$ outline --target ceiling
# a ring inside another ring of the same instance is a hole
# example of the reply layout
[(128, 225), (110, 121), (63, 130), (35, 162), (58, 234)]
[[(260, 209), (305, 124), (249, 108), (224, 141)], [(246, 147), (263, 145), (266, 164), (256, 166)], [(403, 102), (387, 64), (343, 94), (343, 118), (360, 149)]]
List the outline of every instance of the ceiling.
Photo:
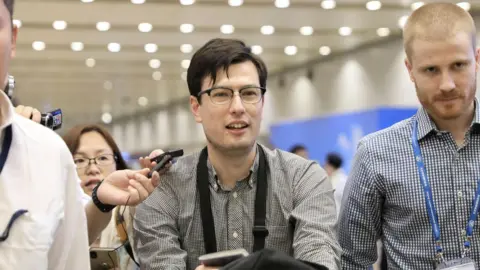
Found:
[[(271, 72), (314, 58), (322, 57), (320, 50), (325, 54), (347, 50), (365, 43), (386, 38), (378, 35), (378, 28), (389, 28), (390, 35), (400, 35), (399, 19), (410, 12), (413, 1), (401, 0), (383, 0), (381, 9), (375, 11), (367, 10), (365, 0), (337, 0), (335, 9), (323, 9), (320, 0), (291, 0), (289, 8), (277, 8), (273, 0), (247, 0), (240, 6), (230, 7), (228, 0), (197, 0), (191, 5), (182, 5), (179, 1), (193, 0), (148, 0), (143, 4), (134, 4), (129, 0), (98, 0), (88, 3), (77, 0), (21, 0), (16, 2), (15, 19), (22, 21), (18, 38), (17, 54), (10, 70), (17, 80), (17, 97), (22, 104), (34, 106), (43, 111), (62, 107), (68, 126), (80, 122), (98, 122), (106, 111), (115, 118), (134, 113), (184, 97), (188, 92), (182, 76), (186, 69), (182, 65), (182, 60), (189, 60), (193, 52), (181, 52), (181, 44), (190, 44), (194, 51), (211, 38), (228, 37), (243, 39), (248, 45), (260, 45), (263, 50), (261, 54)], [(223, 24), (234, 25), (234, 34), (221, 34), (220, 29)], [(111, 27), (108, 31), (97, 31), (97, 22), (109, 22)], [(179, 26), (183, 24), (191, 24), (195, 27), (192, 33), (182, 33)], [(67, 22), (65, 30), (55, 30), (52, 23), (59, 20)], [(274, 34), (263, 35), (260, 28), (265, 25), (274, 26)], [(139, 23), (148, 23), (153, 26), (150, 32), (139, 32)], [(350, 36), (339, 35), (339, 29), (345, 26), (353, 28)], [(109, 52), (108, 43), (118, 43), (121, 47), (120, 52)], [(83, 42), (83, 51), (72, 51), (71, 42)], [(297, 55), (286, 55), (285, 46), (297, 46)], [(146, 53), (145, 44), (155, 44), (159, 49), (153, 53)], [(304, 26), (311, 26), (312, 35), (301, 35), (300, 28)], [(33, 50), (34, 41), (44, 42), (45, 50)], [(160, 67), (154, 69), (148, 65), (151, 59), (160, 60)], [(472, 10), (480, 8), (480, 1), (470, 1)], [(93, 61), (88, 58), (94, 59), (95, 66), (88, 67)]]

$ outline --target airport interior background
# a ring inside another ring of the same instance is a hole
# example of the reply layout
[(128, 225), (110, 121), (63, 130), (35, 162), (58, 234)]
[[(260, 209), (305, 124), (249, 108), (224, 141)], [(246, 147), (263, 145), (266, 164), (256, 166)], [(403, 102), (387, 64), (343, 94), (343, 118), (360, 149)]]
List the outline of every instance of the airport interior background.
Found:
[[(402, 42), (402, 28), (410, 13), (425, 3), (406, 0), (366, 1), (362, 0), (96, 0), (17, 0), (14, 22), (19, 28), (17, 51), (10, 70), (16, 81), (15, 98), (19, 104), (34, 106), (44, 113), (60, 107), (63, 111), (63, 127), (57, 131), (60, 135), (74, 125), (82, 123), (100, 123), (108, 127), (132, 167), (137, 167), (137, 157), (147, 155), (155, 148), (170, 149), (183, 148), (187, 154), (200, 149), (207, 143), (201, 125), (195, 122), (189, 108), (189, 95), (186, 82), (186, 71), (193, 53), (210, 39), (217, 37), (237, 38), (245, 41), (267, 64), (269, 75), (259, 142), (273, 148), (287, 150), (296, 143), (307, 146), (311, 158), (323, 164), (326, 153), (333, 151), (341, 154), (345, 161), (344, 170), (348, 170), (358, 142), (362, 137), (413, 115), (419, 106), (413, 84), (410, 80), (404, 64), (405, 55)], [(469, 11), (479, 23), (480, 1), (450, 1)]]

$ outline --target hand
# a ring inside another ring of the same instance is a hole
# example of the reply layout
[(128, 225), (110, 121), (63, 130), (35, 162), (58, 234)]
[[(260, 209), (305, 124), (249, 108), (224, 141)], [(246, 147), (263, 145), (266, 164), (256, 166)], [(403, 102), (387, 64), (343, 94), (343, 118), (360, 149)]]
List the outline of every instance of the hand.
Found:
[[(141, 166), (141, 168), (146, 168), (153, 169), (157, 164), (154, 160), (152, 163), (151, 159), (159, 155), (164, 153), (164, 151), (160, 149), (155, 149), (157, 150), (152, 151), (148, 157), (141, 157), (139, 158), (139, 162)], [(161, 172), (160, 170), (160, 174), (161, 174), (172, 165), (169, 162)]]
[(220, 268), (209, 267), (202, 265), (198, 266), (195, 270), (217, 270)]
[(41, 119), (41, 113), (36, 109), (31, 107), (20, 105), (15, 108), (16, 113), (17, 113), (24, 117), (28, 119), (30, 119), (37, 123), (40, 123)]
[(116, 205), (122, 205), (135, 206), (142, 202), (152, 193), (156, 186), (158, 186), (160, 179), (158, 172), (154, 172), (151, 179), (148, 179), (147, 176), (151, 169), (136, 170), (138, 171), (130, 170), (122, 170), (116, 171), (107, 176), (97, 190), (97, 196), (100, 201), (105, 204)]

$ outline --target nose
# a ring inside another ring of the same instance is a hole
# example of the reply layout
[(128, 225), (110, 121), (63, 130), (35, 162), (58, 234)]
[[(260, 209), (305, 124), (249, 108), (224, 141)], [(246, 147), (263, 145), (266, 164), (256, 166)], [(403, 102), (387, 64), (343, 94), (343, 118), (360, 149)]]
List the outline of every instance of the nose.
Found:
[(85, 171), (87, 175), (96, 175), (101, 173), (100, 169), (95, 162), (96, 161), (90, 160), (89, 163), (85, 169), (87, 171)]
[(234, 93), (230, 107), (230, 112), (234, 114), (240, 114), (245, 112), (245, 108), (239, 93), (238, 92), (234, 92)]
[(456, 87), (454, 80), (450, 73), (447, 71), (442, 74), (440, 89), (443, 92), (449, 92), (455, 89)]

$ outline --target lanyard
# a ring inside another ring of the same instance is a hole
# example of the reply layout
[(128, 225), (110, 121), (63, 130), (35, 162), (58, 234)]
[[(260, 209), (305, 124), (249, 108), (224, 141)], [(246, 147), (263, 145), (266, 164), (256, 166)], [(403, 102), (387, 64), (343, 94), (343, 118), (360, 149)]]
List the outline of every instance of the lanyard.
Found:
[(5, 134), (0, 155), (0, 173), (2, 172), (6, 162), (10, 149), (12, 141), (13, 134), (11, 125), (8, 125), (5, 129)]
[[(199, 191), (200, 199), (200, 206), (204, 240), (205, 246), (205, 250), (207, 254), (217, 252), (217, 244), (215, 234), (215, 229), (210, 197), (209, 178), (207, 163), (208, 152), (206, 147), (202, 150), (197, 167), (197, 187)], [(253, 230), (254, 240), (253, 251), (257, 251), (263, 249), (265, 244), (265, 239), (268, 235), (268, 231), (265, 225), (266, 213), (267, 189), (267, 164), (264, 151), (261, 146), (258, 146), (259, 160), (259, 164), (257, 174), (257, 186), (255, 202), (255, 208)]]
[[(440, 229), (437, 212), (433, 200), (432, 192), (423, 160), (419, 143), (418, 142), (418, 122), (416, 118), (413, 123), (412, 140), (412, 144), (419, 175), (425, 196), (425, 199), (427, 211), (431, 225), (435, 242), (436, 256), (438, 260), (443, 261), (443, 251), (440, 240), (441, 238)], [(467, 251), (469, 251), (471, 246), (471, 241), (473, 233), (474, 225), (477, 219), (480, 205), (480, 179), (477, 184), (477, 187), (471, 212), (466, 228), (466, 235), (464, 241), (464, 251), (461, 257), (465, 257)]]

